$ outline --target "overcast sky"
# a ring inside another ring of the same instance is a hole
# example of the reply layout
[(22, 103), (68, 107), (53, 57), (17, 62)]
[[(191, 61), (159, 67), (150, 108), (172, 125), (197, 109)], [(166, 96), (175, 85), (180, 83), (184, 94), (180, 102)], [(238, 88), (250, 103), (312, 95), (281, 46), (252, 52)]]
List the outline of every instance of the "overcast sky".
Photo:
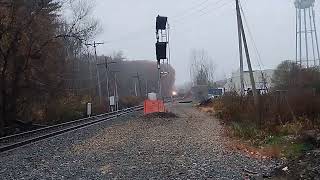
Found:
[[(110, 42), (98, 48), (100, 54), (110, 54), (115, 51), (122, 50), (129, 60), (155, 60), (155, 17), (159, 14), (163, 16), (168, 16), (171, 29), (171, 51), (172, 55), (171, 59), (173, 67), (176, 69), (176, 85), (189, 81), (189, 70), (190, 54), (193, 49), (205, 49), (212, 57), (214, 62), (217, 66), (217, 79), (230, 76), (232, 71), (239, 69), (237, 37), (237, 30), (234, 0), (110, 0), (104, 1), (100, 0), (96, 0), (95, 15), (100, 21), (103, 31), (97, 38), (97, 41)], [(294, 0), (244, 0), (242, 3), (248, 22), (251, 31), (261, 56), (263, 69), (273, 68), (282, 61), (288, 59), (293, 59), (295, 55), (295, 13)], [(250, 39), (248, 33), (248, 38), (252, 56), (252, 62), (255, 68), (259, 70), (257, 55), (254, 50), (252, 41)], [(319, 2), (315, 7), (318, 20), (320, 13)]]

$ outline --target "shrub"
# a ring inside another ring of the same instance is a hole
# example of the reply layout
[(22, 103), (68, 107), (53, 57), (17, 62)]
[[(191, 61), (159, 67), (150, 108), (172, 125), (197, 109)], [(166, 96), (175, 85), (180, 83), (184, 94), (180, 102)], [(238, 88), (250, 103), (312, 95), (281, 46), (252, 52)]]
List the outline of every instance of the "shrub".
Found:
[(235, 136), (240, 137), (246, 139), (254, 139), (261, 136), (261, 132), (254, 124), (240, 123), (236, 122), (232, 122), (232, 129)]
[(143, 102), (143, 98), (134, 96), (128, 96), (120, 98), (120, 103), (121, 107), (125, 108), (129, 108), (132, 107), (137, 106)]

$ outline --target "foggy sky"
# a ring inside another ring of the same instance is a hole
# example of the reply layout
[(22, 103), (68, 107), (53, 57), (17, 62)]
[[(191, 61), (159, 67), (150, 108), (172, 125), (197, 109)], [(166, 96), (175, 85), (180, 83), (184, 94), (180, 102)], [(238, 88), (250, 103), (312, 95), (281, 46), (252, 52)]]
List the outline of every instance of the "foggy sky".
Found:
[[(189, 74), (190, 54), (193, 49), (205, 49), (212, 57), (217, 67), (217, 79), (221, 79), (225, 77), (230, 77), (231, 73), (239, 68), (238, 51), (238, 41), (234, 0), (121, 0), (96, 0), (95, 15), (100, 21), (103, 30), (96, 39), (107, 43), (98, 49), (100, 54), (108, 55), (115, 51), (122, 50), (129, 60), (155, 60), (155, 17), (159, 14), (163, 16), (168, 16), (171, 29), (171, 59), (173, 67), (176, 69), (176, 85), (189, 81)], [(295, 13), (294, 0), (247, 0), (242, 2), (243, 7), (253, 36), (261, 56), (262, 62), (261, 69), (275, 68), (281, 61), (295, 58)], [(253, 65), (255, 69), (259, 69), (257, 57), (248, 33), (247, 33)], [(319, 28), (320, 3), (316, 3), (317, 23)]]

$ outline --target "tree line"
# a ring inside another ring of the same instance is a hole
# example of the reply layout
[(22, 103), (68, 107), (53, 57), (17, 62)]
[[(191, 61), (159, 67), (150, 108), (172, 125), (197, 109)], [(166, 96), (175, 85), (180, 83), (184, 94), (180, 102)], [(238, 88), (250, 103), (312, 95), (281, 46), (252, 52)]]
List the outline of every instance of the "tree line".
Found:
[[(112, 89), (112, 75), (101, 66), (97, 67), (97, 62), (104, 62), (105, 56), (98, 57), (98, 61), (95, 60), (93, 50), (84, 45), (93, 40), (95, 36), (100, 30), (99, 22), (92, 17), (93, 6), (91, 1), (81, 0), (69, 0), (65, 1), (49, 0), (2, 0), (0, 4), (0, 135), (4, 135), (10, 129), (14, 129), (18, 121), (52, 124), (82, 117), (87, 102), (97, 103), (97, 84), (101, 84), (106, 99), (106, 83), (104, 77), (109, 76)], [(140, 86), (149, 86), (150, 91), (154, 90), (153, 63), (124, 61), (121, 53), (113, 56), (110, 61), (118, 61), (117, 65), (110, 68), (119, 68), (119, 87), (121, 96), (132, 96), (132, 74), (141, 73), (141, 79)], [(96, 112), (105, 111), (106, 102), (103, 107), (97, 106)], [(170, 87), (174, 81), (174, 72), (170, 77)], [(97, 82), (98, 72), (101, 77), (101, 82)]]

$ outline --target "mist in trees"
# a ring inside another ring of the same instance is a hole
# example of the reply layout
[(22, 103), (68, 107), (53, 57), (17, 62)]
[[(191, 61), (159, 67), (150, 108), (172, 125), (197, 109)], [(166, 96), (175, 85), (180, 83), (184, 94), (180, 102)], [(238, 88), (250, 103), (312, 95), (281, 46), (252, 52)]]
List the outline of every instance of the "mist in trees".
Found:
[[(14, 129), (18, 121), (29, 122), (41, 124), (54, 124), (84, 117), (87, 103), (92, 101), (95, 113), (102, 113), (108, 111), (108, 95), (114, 95), (114, 87), (117, 83), (120, 98), (136, 96), (146, 97), (147, 92), (157, 92), (157, 66), (155, 61), (127, 61), (122, 51), (114, 53), (111, 57), (101, 56), (95, 57), (94, 48), (86, 45), (92, 42), (101, 29), (98, 22), (92, 15), (94, 4), (88, 0), (69, 0), (65, 1), (49, 0), (9, 0), (1, 2), (0, 7), (0, 135), (8, 133), (7, 129)], [(171, 95), (172, 90), (175, 79), (175, 70), (170, 66), (166, 67), (170, 74), (163, 78), (164, 95)], [(101, 86), (103, 103), (99, 103), (99, 86)], [(107, 69), (105, 65), (106, 62), (114, 62)], [(115, 80), (115, 72), (118, 72)], [(109, 82), (109, 94), (107, 88)]]
[(215, 63), (214, 65), (213, 60), (210, 56), (207, 51), (203, 50), (193, 50), (191, 53), (191, 61), (190, 74), (194, 85), (209, 85), (213, 83), (215, 76), (214, 77), (215, 69)]
[[(49, 104), (52, 99), (63, 92), (58, 89), (65, 89), (64, 84), (60, 75), (68, 71), (68, 64), (72, 58), (79, 54), (81, 46), (79, 42), (92, 38), (98, 27), (96, 22), (87, 20), (90, 15), (89, 6), (85, 6), (84, 1), (76, 1), (61, 2), (53, 0), (17, 0), (13, 1), (4, 1), (0, 6), (0, 85), (0, 102), (0, 113), (1, 117), (0, 122), (1, 135), (4, 127), (14, 124), (17, 119), (27, 118), (31, 118), (33, 113), (44, 117), (49, 108), (43, 106)], [(70, 10), (72, 16), (66, 19), (61, 15), (63, 6), (73, 7)], [(38, 112), (33, 109), (38, 109), (42, 107)]]
[[(157, 61), (141, 61), (127, 60), (122, 56), (117, 55), (111, 60), (117, 63), (110, 65), (111, 71), (117, 71), (118, 85), (119, 97), (134, 96), (136, 95), (136, 92), (138, 96), (146, 97), (147, 93), (153, 92), (158, 93), (158, 80)], [(169, 74), (163, 77), (162, 78), (163, 96), (171, 96), (173, 88), (175, 81), (175, 70), (170, 66), (163, 66), (162, 68), (168, 70)], [(111, 91), (113, 90), (114, 80), (114, 74), (110, 73), (109, 75), (111, 83)], [(100, 73), (103, 74), (103, 71)]]

